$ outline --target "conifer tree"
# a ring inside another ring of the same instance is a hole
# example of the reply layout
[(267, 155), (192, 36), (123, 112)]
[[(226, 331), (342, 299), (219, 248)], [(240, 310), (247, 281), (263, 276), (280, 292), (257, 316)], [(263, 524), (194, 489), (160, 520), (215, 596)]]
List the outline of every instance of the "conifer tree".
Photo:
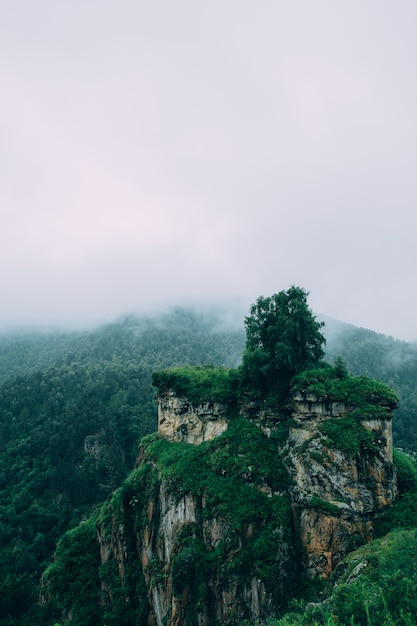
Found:
[(261, 297), (251, 306), (250, 315), (245, 318), (246, 336), (246, 347), (243, 357), (242, 371), (244, 384), (256, 390), (263, 397), (274, 394), (283, 399), (288, 389), (291, 378), (300, 371), (315, 365), (323, 358), (325, 339), (320, 330), (325, 324), (317, 321), (307, 303), (308, 292), (298, 286), (292, 286), (286, 291), (282, 291), (269, 297)]

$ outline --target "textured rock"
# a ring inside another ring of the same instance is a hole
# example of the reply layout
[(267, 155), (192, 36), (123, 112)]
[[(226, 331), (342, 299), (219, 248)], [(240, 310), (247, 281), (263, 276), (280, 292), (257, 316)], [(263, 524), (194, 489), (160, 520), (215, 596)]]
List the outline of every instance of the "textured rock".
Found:
[(320, 399), (313, 395), (309, 394), (297, 394), (293, 399), (293, 418), (299, 421), (307, 420), (310, 422), (315, 419), (318, 421), (322, 420), (326, 420), (332, 417), (340, 417), (347, 414), (349, 412), (350, 408), (343, 403)]
[[(245, 552), (246, 543), (252, 540), (256, 530), (256, 522), (248, 523), (239, 537), (239, 541), (229, 539), (231, 532), (228, 519), (220, 514), (208, 516), (203, 496), (185, 494), (179, 497), (177, 488), (162, 481), (158, 489), (145, 505), (146, 516), (141, 515), (141, 524), (132, 523), (130, 508), (123, 505), (117, 515), (112, 520), (112, 527), (98, 525), (98, 536), (102, 564), (116, 564), (120, 586), (123, 590), (126, 604), (135, 603), (136, 585), (130, 586), (127, 580), (128, 562), (137, 561), (144, 575), (149, 605), (148, 623), (160, 626), (176, 626), (189, 623), (196, 623), (200, 626), (210, 626), (214, 623), (228, 624), (239, 623), (247, 618), (253, 621), (267, 617), (277, 605), (276, 596), (284, 598), (294, 575), (289, 542), (285, 538), (286, 532), (278, 523), (273, 531), (275, 538), (274, 557), (278, 565), (275, 591), (267, 590), (255, 567), (249, 563), (242, 569), (234, 565)], [(209, 567), (203, 580), (206, 591), (196, 605), (196, 591), (193, 587), (194, 577), (200, 575), (199, 568), (204, 566), (204, 554), (214, 555), (217, 548), (221, 550), (222, 558), (217, 568)], [(194, 563), (193, 554), (188, 548), (194, 541), (203, 554), (203, 562)], [(103, 583), (102, 594), (111, 605), (114, 601), (112, 587)], [(175, 571), (175, 559), (184, 555), (180, 579)], [(136, 555), (131, 554), (125, 538), (133, 536)], [(184, 544), (182, 538), (183, 534), (191, 540)], [(190, 603), (194, 604), (190, 618)]]
[(373, 440), (377, 447), (371, 450), (362, 450), (360, 454), (353, 456), (329, 446), (319, 427), (328, 420), (337, 420), (349, 415), (351, 408), (341, 403), (323, 402), (312, 396), (296, 396), (293, 417), (295, 426), (291, 428), (287, 445), (290, 472), (295, 482), (292, 492), (296, 522), (306, 554), (306, 567), (308, 576), (328, 576), (339, 560), (358, 543), (372, 539), (372, 519), (379, 511), (393, 502), (397, 494), (397, 477), (392, 461), (392, 432), (390, 419), (372, 420), (362, 420), (362, 426), (373, 433)]
[[(273, 445), (271, 459), (276, 454), (287, 469), (292, 479), (280, 487), (270, 485), (264, 476), (252, 483), (252, 466), (257, 460), (246, 461), (241, 477), (247, 488), (261, 494), (265, 500), (252, 519), (246, 515), (243, 523), (230, 522), (233, 517), (221, 499), (216, 506), (210, 505), (206, 492), (200, 488), (192, 493), (185, 490), (176, 478), (172, 480), (161, 470), (154, 482), (145, 480), (123, 501), (113, 516), (111, 529), (103, 525), (97, 528), (102, 563), (116, 568), (119, 585), (125, 594), (125, 606), (138, 603), (138, 584), (128, 568), (139, 567), (149, 605), (147, 623), (159, 626), (185, 626), (190, 623), (206, 626), (263, 620), (283, 606), (292, 593), (292, 586), (302, 561), (302, 567), (309, 578), (327, 577), (343, 557), (358, 545), (372, 538), (372, 528), (375, 515), (395, 499), (397, 492), (396, 472), (392, 462), (392, 437), (390, 416), (387, 410), (385, 419), (363, 420), (362, 426), (373, 433), (373, 445), (361, 447), (360, 453), (350, 454), (331, 446), (322, 429), (330, 419), (333, 425), (349, 416), (352, 408), (342, 403), (322, 400), (310, 395), (296, 395), (292, 415), (280, 415), (278, 411), (263, 411), (255, 404), (244, 405), (240, 412), (267, 435), (264, 439)], [(202, 403), (196, 406), (168, 391), (159, 396), (159, 435), (172, 442), (184, 441), (195, 445), (214, 439), (228, 428), (227, 407), (217, 403)], [(266, 558), (270, 566), (269, 577), (247, 557), (253, 548), (253, 541), (266, 541), (261, 529), (267, 526), (269, 531)], [(227, 441), (216, 458), (226, 460), (210, 466), (212, 472), (227, 473)], [(102, 590), (103, 602), (113, 603), (114, 588), (103, 579)], [(281, 435), (274, 444), (274, 429), (282, 428), (284, 421), (290, 426), (285, 442)], [(285, 502), (289, 519), (278, 521), (274, 515)], [(145, 463), (158, 468), (145, 453), (138, 461), (138, 469)], [(275, 505), (273, 516), (266, 517), (266, 502)], [(294, 545), (302, 545), (303, 556), (295, 555)]]
[[(343, 555), (347, 554), (356, 541), (368, 541), (371, 537), (372, 519), (376, 513), (393, 502), (397, 493), (396, 473), (392, 463), (392, 424), (389, 414), (386, 419), (362, 420), (362, 426), (373, 433), (378, 450), (362, 451), (361, 455), (353, 457), (338, 450), (329, 448), (319, 426), (329, 420), (337, 420), (349, 416), (352, 409), (344, 403), (321, 399), (311, 394), (298, 394), (293, 398), (292, 419), (294, 425), (290, 430), (286, 447), (288, 468), (294, 481), (292, 492), (295, 520), (306, 555), (306, 566), (309, 576), (327, 576)], [(172, 441), (185, 441), (196, 444), (212, 439), (227, 429), (227, 407), (213, 403), (203, 403), (194, 407), (184, 398), (179, 398), (171, 391), (158, 397), (159, 411), (159, 434)], [(271, 410), (267, 413), (253, 403), (242, 407), (240, 412), (270, 435), (283, 417)]]
[(214, 402), (204, 402), (194, 406), (185, 398), (178, 397), (174, 392), (169, 391), (158, 396), (158, 431), (160, 435), (169, 440), (178, 442), (183, 441), (193, 444), (199, 444), (213, 439), (221, 434), (228, 428), (227, 406)]

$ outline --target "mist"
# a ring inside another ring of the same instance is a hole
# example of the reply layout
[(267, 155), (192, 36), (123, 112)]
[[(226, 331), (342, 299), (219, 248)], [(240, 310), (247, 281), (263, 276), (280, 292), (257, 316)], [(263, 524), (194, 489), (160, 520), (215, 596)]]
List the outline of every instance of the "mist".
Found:
[(132, 313), (153, 314), (174, 306), (223, 307), (242, 317), (261, 294), (267, 296), (296, 284), (306, 289), (314, 312), (402, 339), (417, 339), (414, 311), (417, 307), (415, 211), (417, 200), (414, 166), (417, 154), (416, 3), (406, 0), (398, 7), (384, 0), (342, 3), (325, 0), (290, 3), (279, 0), (196, 3), (189, 0), (145, 2), (122, 1), (22, 2), (3, 2), (0, 8), (1, 143), (0, 148), (0, 250), (1, 328), (90, 328)]

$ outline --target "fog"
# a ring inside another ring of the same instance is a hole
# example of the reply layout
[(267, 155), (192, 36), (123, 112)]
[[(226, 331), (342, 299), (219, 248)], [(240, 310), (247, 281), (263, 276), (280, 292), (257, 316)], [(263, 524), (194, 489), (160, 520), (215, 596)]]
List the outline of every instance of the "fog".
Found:
[(270, 295), (295, 284), (310, 291), (309, 302), (315, 312), (403, 339), (417, 339), (416, 228), (417, 187), (415, 183), (417, 82), (416, 77), (417, 41), (414, 31), (417, 15), (416, 2), (305, 0), (290, 3), (284, 0), (168, 1), (115, 0), (59, 3), (49, 0), (11, 2), (4, 0), (0, 7), (0, 71), (2, 90), (0, 101), (0, 285), (1, 291), (0, 328), (36, 326), (84, 328), (133, 312), (157, 312), (171, 306), (221, 306), (243, 315), (259, 295)]

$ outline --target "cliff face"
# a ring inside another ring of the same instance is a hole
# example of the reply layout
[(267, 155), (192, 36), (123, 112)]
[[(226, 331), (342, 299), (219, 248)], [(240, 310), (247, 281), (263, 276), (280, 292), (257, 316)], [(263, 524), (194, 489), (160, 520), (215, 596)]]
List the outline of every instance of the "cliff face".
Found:
[(178, 397), (174, 391), (170, 390), (158, 396), (158, 431), (161, 436), (171, 441), (183, 441), (193, 444), (199, 444), (205, 441), (209, 441), (223, 433), (228, 428), (227, 405), (217, 402), (202, 402), (196, 405), (191, 404), (187, 398)]
[(392, 461), (391, 407), (384, 407), (378, 418), (352, 419), (352, 407), (345, 403), (320, 399), (310, 394), (294, 395), (291, 416), (262, 412), (251, 406), (252, 421), (236, 417), (228, 419), (226, 406), (216, 403), (203, 403), (195, 406), (169, 389), (159, 396), (159, 437), (142, 445), (137, 468), (118, 499), (114, 499), (97, 526), (103, 571), (113, 571), (112, 576), (101, 575), (103, 605), (114, 608), (120, 600), (115, 597), (115, 577), (123, 599), (122, 604), (133, 611), (142, 601), (142, 623), (173, 626), (192, 624), (203, 626), (261, 619), (282, 608), (291, 597), (297, 579), (304, 571), (310, 578), (327, 577), (342, 557), (358, 545), (372, 538), (372, 525), (375, 515), (394, 500), (397, 492), (396, 474)]
[[(142, 601), (141, 619), (132, 616), (132, 623), (165, 625), (196, 624), (203, 626), (241, 622), (246, 619), (266, 618), (273, 610), (284, 606), (292, 595), (298, 569), (295, 547), (296, 543), (289, 495), (277, 488), (289, 480), (278, 458), (276, 442), (269, 439), (255, 426), (237, 419), (228, 429), (228, 437), (216, 438), (205, 449), (180, 442), (173, 443), (159, 438), (142, 444), (137, 468), (120, 492), (102, 512), (97, 527), (102, 565), (102, 601), (107, 610), (118, 612), (121, 605), (135, 611)], [(115, 594), (115, 589), (121, 590), (122, 599)]]
[[(148, 501), (147, 514), (141, 525), (128, 530), (134, 534), (136, 557), (143, 571), (149, 606), (148, 623), (161, 625), (170, 624), (174, 625), (195, 623), (208, 626), (217, 623), (232, 623), (249, 617), (253, 619), (265, 617), (272, 608), (285, 603), (285, 594), (292, 565), (289, 561), (290, 543), (284, 539), (286, 532), (278, 521), (274, 530), (276, 541), (274, 548), (274, 557), (279, 563), (276, 589), (267, 588), (256, 567), (247, 562), (243, 569), (236, 565), (256, 531), (256, 522), (247, 524), (238, 540), (231, 537), (230, 521), (226, 516), (218, 515), (204, 519), (204, 503), (201, 498), (188, 494), (181, 497), (171, 491), (166, 483), (161, 483), (158, 492)], [(111, 563), (114, 558), (119, 566), (120, 581), (125, 592), (126, 602), (136, 603), (135, 591), (127, 585), (126, 562), (128, 553), (122, 540), (127, 528), (122, 521), (108, 536), (104, 527), (99, 527), (99, 538), (103, 563)], [(113, 601), (111, 587), (102, 586), (107, 593), (109, 602)]]
[[(397, 494), (396, 472), (392, 462), (392, 425), (390, 412), (382, 419), (353, 421), (349, 419), (352, 408), (341, 402), (324, 402), (311, 395), (299, 395), (294, 398), (293, 425), (290, 430), (287, 446), (288, 450), (289, 469), (295, 483), (292, 493), (295, 518), (300, 538), (305, 550), (305, 564), (308, 577), (328, 576), (343, 556), (362, 543), (372, 538), (372, 520), (378, 512), (392, 503)], [(336, 433), (340, 441), (332, 441), (331, 433)], [(329, 424), (332, 428), (329, 434)]]

